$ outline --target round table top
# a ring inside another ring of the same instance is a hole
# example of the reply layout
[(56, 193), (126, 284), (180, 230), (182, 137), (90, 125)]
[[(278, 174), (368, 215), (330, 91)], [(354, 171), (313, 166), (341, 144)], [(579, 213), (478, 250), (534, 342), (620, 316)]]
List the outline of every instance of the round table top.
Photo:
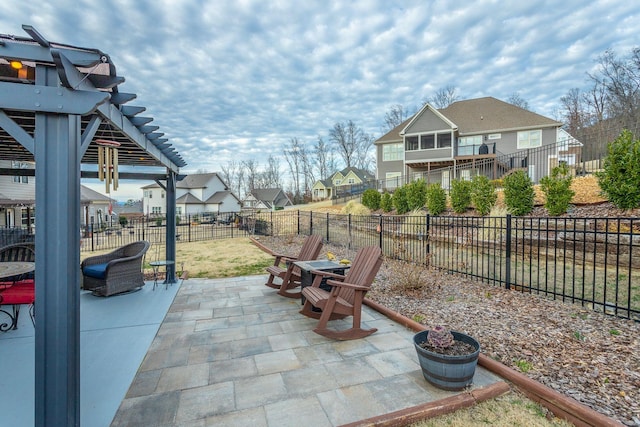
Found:
[(4, 278), (14, 276), (31, 272), (35, 270), (35, 262), (0, 262), (0, 278)]
[(164, 266), (171, 265), (175, 264), (175, 261), (165, 260), (161, 260), (157, 261), (154, 261), (149, 263), (149, 265), (154, 266)]

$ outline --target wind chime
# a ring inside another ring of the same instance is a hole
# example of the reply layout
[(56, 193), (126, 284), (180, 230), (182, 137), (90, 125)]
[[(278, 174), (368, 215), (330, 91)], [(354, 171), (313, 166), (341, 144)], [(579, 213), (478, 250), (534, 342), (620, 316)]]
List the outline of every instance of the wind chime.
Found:
[(98, 177), (100, 181), (105, 181), (106, 193), (110, 194), (111, 186), (115, 192), (118, 188), (118, 148), (121, 144), (113, 139), (96, 139), (95, 141), (98, 146)]

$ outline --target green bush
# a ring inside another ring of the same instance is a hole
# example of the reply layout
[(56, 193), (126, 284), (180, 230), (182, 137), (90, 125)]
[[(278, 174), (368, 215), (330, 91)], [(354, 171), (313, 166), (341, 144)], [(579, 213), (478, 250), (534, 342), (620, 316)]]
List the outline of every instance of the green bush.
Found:
[(471, 185), (471, 200), (473, 205), (479, 214), (483, 216), (489, 213), (491, 209), (495, 204), (497, 200), (497, 194), (493, 183), (484, 175), (477, 175), (472, 178)]
[(163, 221), (163, 217), (156, 217), (155, 219), (155, 223), (158, 227), (162, 226)]
[(380, 206), (384, 213), (393, 211), (393, 203), (391, 194), (387, 192), (384, 192), (381, 197)]
[(533, 210), (535, 198), (535, 192), (533, 187), (533, 183), (527, 173), (522, 170), (518, 170), (504, 178), (503, 182), (504, 190), (504, 200), (508, 209), (513, 215), (520, 216), (528, 214)]
[(380, 209), (381, 195), (377, 190), (373, 189), (368, 189), (363, 192), (362, 199), (362, 204), (371, 210), (376, 210)]
[(433, 215), (439, 215), (446, 210), (446, 193), (439, 183), (435, 183), (428, 186), (426, 196), (426, 204), (429, 212)]
[(471, 187), (472, 189), (471, 181), (454, 179), (451, 182), (450, 198), (453, 211), (458, 214), (464, 213), (471, 204)]
[(392, 200), (397, 214), (401, 215), (404, 214), (410, 210), (407, 198), (407, 191), (405, 186), (396, 189), (393, 194)]
[(119, 224), (123, 227), (125, 227), (128, 223), (128, 219), (124, 216), (119, 216), (118, 218)]
[(561, 163), (560, 165), (552, 169), (551, 176), (545, 176), (540, 181), (541, 188), (546, 197), (545, 207), (550, 215), (555, 216), (563, 214), (567, 212), (570, 203), (575, 193), (571, 188), (572, 177), (569, 168), (565, 163)]
[(604, 160), (604, 170), (596, 174), (600, 188), (609, 201), (617, 207), (621, 209), (632, 209), (640, 206), (640, 140), (636, 139), (630, 131), (625, 129), (621, 133), (616, 139), (608, 145), (608, 152), (607, 156)]
[(407, 201), (409, 209), (410, 210), (422, 209), (425, 205), (427, 200), (427, 189), (428, 187), (424, 179), (419, 179), (409, 183), (404, 186), (406, 189)]

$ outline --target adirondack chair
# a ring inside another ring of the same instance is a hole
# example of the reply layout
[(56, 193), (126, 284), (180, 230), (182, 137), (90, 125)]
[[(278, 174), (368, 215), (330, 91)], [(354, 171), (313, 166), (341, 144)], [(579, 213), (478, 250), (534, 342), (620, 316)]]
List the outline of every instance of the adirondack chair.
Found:
[[(358, 251), (350, 269), (345, 276), (319, 271), (311, 271), (315, 276), (312, 286), (305, 287), (301, 293), (306, 299), (303, 307), (300, 313), (310, 317), (319, 319), (318, 325), (313, 331), (321, 335), (338, 340), (346, 340), (362, 338), (376, 332), (377, 328), (367, 329), (361, 328), (361, 312), (363, 300), (373, 281), (382, 263), (382, 256), (380, 248), (375, 246), (363, 247)], [(327, 328), (328, 321), (344, 318), (348, 316), (353, 316), (353, 324), (350, 329), (342, 330), (331, 330)], [(319, 288), (323, 278), (327, 278), (326, 283), (332, 287), (330, 292)], [(321, 309), (321, 312), (313, 311), (314, 307)]]
[[(300, 298), (300, 292), (286, 292), (300, 285), (300, 269), (293, 264), (294, 261), (305, 261), (314, 260), (318, 257), (323, 245), (321, 235), (310, 235), (305, 240), (297, 256), (291, 256), (270, 252), (275, 257), (274, 265), (267, 267), (266, 270), (270, 275), (265, 285), (275, 289), (279, 289), (278, 294), (286, 297), (295, 298)], [(278, 284), (273, 282), (276, 276), (282, 280), (282, 284)], [(281, 262), (286, 262), (286, 269), (280, 266)]]

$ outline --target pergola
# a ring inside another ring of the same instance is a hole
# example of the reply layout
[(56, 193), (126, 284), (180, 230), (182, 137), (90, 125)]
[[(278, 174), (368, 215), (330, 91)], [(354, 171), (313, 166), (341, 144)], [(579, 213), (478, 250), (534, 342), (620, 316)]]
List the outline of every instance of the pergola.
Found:
[[(123, 82), (109, 56), (97, 49), (77, 47), (48, 41), (31, 26), (22, 25), (29, 37), (0, 35), (0, 159), (35, 163), (35, 169), (0, 168), (1, 175), (30, 175), (36, 178), (36, 260), (35, 401), (35, 425), (80, 425), (79, 285), (80, 207), (80, 178), (98, 178), (99, 145), (96, 140), (107, 139), (118, 146), (118, 164), (124, 166), (141, 166), (142, 172), (119, 172), (119, 179), (153, 180), (165, 188), (167, 195), (166, 259), (175, 261), (175, 191), (179, 169), (187, 164), (151, 122), (153, 118), (139, 116), (146, 108), (126, 104), (136, 98), (135, 94), (119, 92), (118, 87)], [(168, 266), (167, 281), (175, 281), (175, 266)]]

